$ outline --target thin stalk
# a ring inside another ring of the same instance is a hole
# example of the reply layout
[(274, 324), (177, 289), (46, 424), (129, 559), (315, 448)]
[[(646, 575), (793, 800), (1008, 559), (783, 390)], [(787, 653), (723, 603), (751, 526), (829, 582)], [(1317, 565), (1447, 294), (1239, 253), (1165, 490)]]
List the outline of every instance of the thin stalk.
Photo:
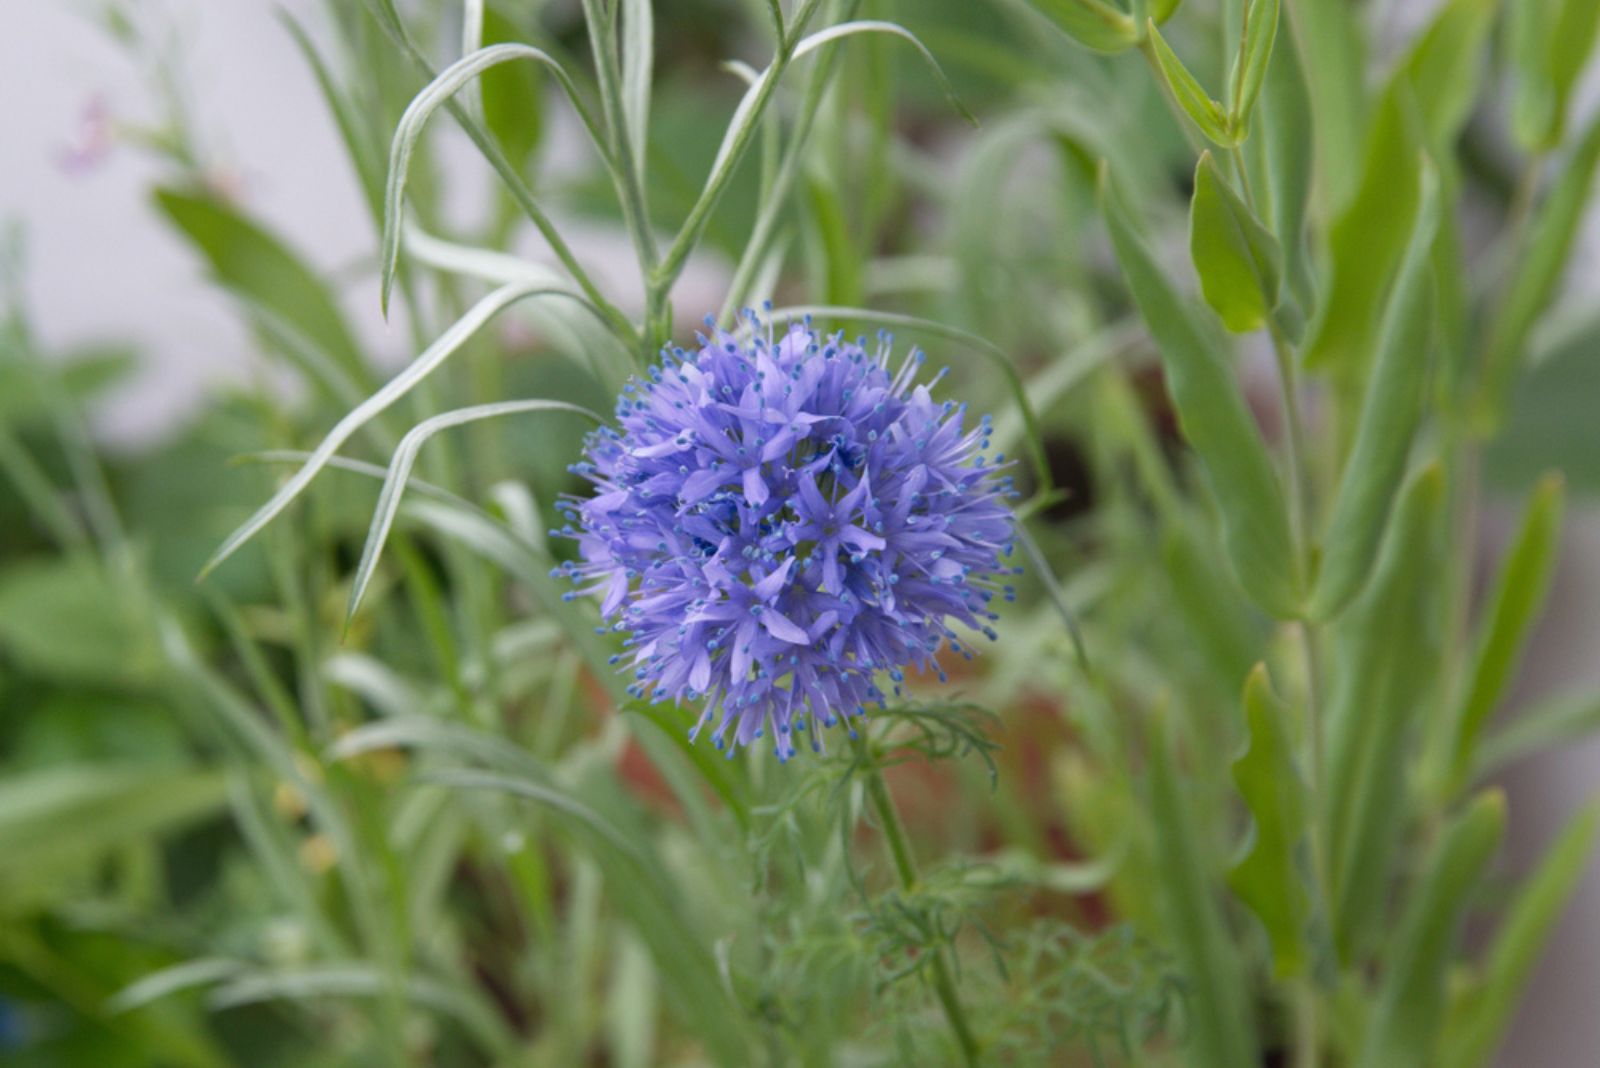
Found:
[[(749, 240), (736, 268), (721, 315), (726, 321), (747, 297), (752, 280), (768, 250), (804, 157), (804, 149), (813, 127), (836, 60), (836, 49), (828, 49), (816, 59), (807, 85), (794, 131), (762, 200), (762, 207)], [(854, 0), (838, 16), (843, 20), (853, 19), (860, 6), (859, 0)]]
[[(637, 343), (638, 335), (631, 321), (601, 293), (537, 201), (532, 191), (485, 128), (456, 101), (447, 99), (443, 105), (473, 142), (504, 184), (514, 201), (539, 231), (569, 274), (618, 335), (632, 344)], [(375, 12), (378, 20), (423, 79), (431, 82), (437, 74), (426, 56), (411, 38), (390, 7), (380, 3)]]
[[(1312, 491), (1305, 431), (1299, 404), (1294, 347), (1271, 317), (1266, 320), (1278, 370), (1281, 403), (1286, 427), (1290, 525), (1302, 576), (1309, 581), (1312, 575)], [(1317, 629), (1308, 619), (1296, 623), (1306, 672), (1306, 751), (1307, 781), (1313, 812), (1320, 811), (1323, 797), (1324, 727), (1321, 705), (1323, 673), (1320, 658)], [(1321, 1068), (1323, 1004), (1316, 978), (1310, 971), (1298, 985), (1295, 1000), (1296, 1029), (1295, 1068)], [(1331, 925), (1325, 826), (1320, 819), (1313, 819), (1309, 831), (1315, 895), (1325, 924)], [(1204, 138), (1172, 94), (1147, 36), (1139, 46), (1169, 106), (1198, 154)], [(1242, 150), (1235, 145), (1228, 151), (1237, 172), (1241, 195), (1254, 213), (1259, 213)]]
[(621, 99), (621, 79), (615, 49), (615, 8), (608, 15), (597, 0), (584, 0), (583, 9), (588, 26), (607, 135), (611, 152), (617, 160), (615, 175), (618, 195), (625, 221), (637, 253), (643, 278), (648, 279), (657, 259), (655, 239), (650, 229), (641, 172), (642, 161), (634, 159), (631, 141), (627, 134), (625, 117)]
[(1174, 96), (1161, 67), (1149, 35), (1143, 34), (1138, 44), (1138, 49), (1149, 67), (1155, 81), (1191, 148), (1197, 156), (1204, 150), (1207, 139)]
[[(876, 814), (889, 853), (902, 886), (907, 891), (914, 891), (919, 881), (917, 867), (897, 808), (889, 791), (876, 756), (864, 735), (858, 734), (852, 740), (865, 770), (867, 796)], [(933, 949), (933, 985), (945, 1016), (961, 1050), (964, 1063), (970, 1067), (980, 1064), (978, 1045), (959, 1000), (945, 947)]]
[(763, 75), (749, 114), (736, 133), (723, 167), (712, 177), (706, 189), (697, 200), (651, 278), (648, 289), (652, 292), (668, 293), (682, 271), (709, 218), (755, 134), (806, 24), (820, 5), (822, 0), (806, 0), (793, 19), (790, 35), (780, 45), (771, 65)]

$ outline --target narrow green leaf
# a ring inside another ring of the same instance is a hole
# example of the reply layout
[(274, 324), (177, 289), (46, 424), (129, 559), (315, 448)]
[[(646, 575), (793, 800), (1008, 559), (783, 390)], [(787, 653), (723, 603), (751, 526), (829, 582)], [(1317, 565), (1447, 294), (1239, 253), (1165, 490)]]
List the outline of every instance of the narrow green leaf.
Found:
[(1278, 303), (1282, 256), (1277, 241), (1221, 175), (1208, 151), (1201, 155), (1195, 174), (1190, 221), (1190, 251), (1205, 298), (1231, 332), (1246, 333), (1259, 329)]
[(643, 177), (648, 147), (648, 135), (653, 67), (654, 35), (652, 0), (622, 0), (622, 107), (634, 165)]
[(1169, 388), (1185, 434), (1202, 460), (1222, 515), (1225, 548), (1245, 590), (1267, 610), (1285, 619), (1298, 614), (1302, 599), (1302, 580), (1289, 528), (1284, 493), (1257, 425), (1212, 334), (1171, 287), (1111, 184), (1108, 169), (1101, 168), (1100, 199), (1115, 249), (1135, 300), (1158, 345)]
[[(1347, 204), (1362, 179), (1363, 145), (1371, 121), (1368, 81), (1367, 34), (1362, 10), (1343, 0), (1300, 0), (1289, 5), (1288, 15), (1295, 32), (1285, 35), (1285, 40), (1295, 40), (1316, 120), (1308, 134), (1314, 139), (1321, 207), (1328, 215)], [(1272, 104), (1275, 94), (1269, 91), (1263, 105)]]
[(1241, 958), (1226, 925), (1213, 878), (1200, 847), (1205, 838), (1183, 789), (1186, 781), (1177, 770), (1171, 716), (1154, 716), (1148, 750), (1148, 785), (1150, 810), (1155, 833), (1153, 864), (1158, 877), (1156, 890), (1169, 940), (1181, 971), (1189, 980), (1189, 1048), (1195, 1063), (1203, 1068), (1229, 1068), (1260, 1063), (1248, 1006), (1243, 997), (1246, 987), (1238, 966)]
[(1537, 961), (1592, 858), (1595, 835), (1600, 828), (1600, 803), (1592, 802), (1575, 815), (1512, 900), (1484, 964), (1481, 985), (1468, 992), (1451, 1015), (1455, 1023), (1445, 1037), (1439, 1063), (1442, 1068), (1474, 1068), (1488, 1063), (1502, 1040)]
[(1226, 114), (1220, 103), (1213, 99), (1183, 64), (1151, 22), (1149, 26), (1149, 36), (1157, 64), (1173, 96), (1205, 136), (1219, 146), (1230, 148), (1238, 144), (1238, 140), (1230, 130)]
[(1346, 460), (1323, 546), (1322, 563), (1309, 611), (1313, 618), (1326, 619), (1340, 611), (1363, 587), (1376, 559), (1395, 496), (1400, 489), (1410, 452), (1411, 442), (1422, 413), (1429, 353), (1431, 253), (1441, 214), (1438, 174), (1428, 165), (1423, 166), (1421, 204), (1405, 255), (1389, 300), (1351, 452)]
[(1280, 979), (1302, 974), (1311, 958), (1306, 931), (1311, 912), (1310, 894), (1297, 857), (1307, 834), (1309, 809), (1307, 789), (1294, 760), (1293, 746), (1287, 730), (1288, 709), (1272, 692), (1264, 664), (1258, 664), (1247, 679), (1243, 700), (1249, 737), (1246, 750), (1233, 762), (1233, 779), (1253, 818), (1253, 833), (1245, 853), (1228, 875), (1231, 888), (1263, 923), (1272, 947), (1275, 973)]
[(1454, 143), (1483, 79), (1482, 51), (1495, 0), (1449, 0), (1389, 80), (1367, 138), (1359, 187), (1348, 204), (1342, 206), (1329, 231), (1330, 280), (1319, 326), (1305, 356), (1307, 366), (1330, 368), (1347, 382), (1359, 381), (1373, 351), (1385, 296), (1393, 282), (1417, 211), (1419, 153), (1426, 149), (1434, 159), (1452, 159)]
[(1032, 6), (1041, 12), (1070, 37), (1090, 50), (1107, 54), (1115, 54), (1128, 50), (1138, 43), (1137, 25), (1129, 15), (1102, 0), (1029, 0)]
[[(534, 64), (501, 64), (482, 71), (477, 84), (481, 98), (484, 124), (501, 146), (507, 158), (514, 166), (525, 167), (542, 140), (545, 127), (542, 77), (539, 66)], [(496, 6), (490, 4), (484, 11), (481, 39), (475, 49), (510, 43), (520, 43), (522, 35), (517, 25)]]
[(677, 883), (656, 853), (645, 825), (621, 801), (626, 795), (610, 775), (596, 776), (587, 789), (580, 785), (569, 798), (564, 791), (559, 802), (548, 791), (514, 777), (478, 772), (451, 772), (443, 780), (456, 787), (495, 790), (566, 810), (570, 804), (578, 804), (604, 822), (605, 832), (583, 816), (569, 825), (575, 839), (601, 868), (608, 897), (651, 953), (658, 971), (674, 979), (664, 990), (665, 997), (682, 1023), (707, 1047), (706, 1053), (717, 1065), (748, 1065), (750, 1044), (742, 1025), (744, 1016), (731, 1001), (729, 988), (721, 981), (708, 942), (698, 933), (676, 892)]
[(169, 834), (223, 812), (227, 785), (224, 773), (173, 768), (118, 767), (113, 764), (71, 764), (33, 771), (12, 771), (0, 791), (0, 900), (7, 896), (15, 884), (48, 877), (48, 873), (59, 868), (91, 865), (133, 842)]
[(977, 119), (956, 94), (954, 87), (932, 53), (915, 34), (896, 23), (876, 20), (859, 20), (837, 24), (807, 36), (794, 47), (793, 58), (798, 59), (830, 43), (850, 36), (869, 33), (891, 35), (909, 43), (925, 62), (955, 109), (971, 124), (977, 125)]
[(505, 43), (487, 47), (462, 58), (445, 69), (413, 99), (400, 120), (391, 145), (384, 205), (384, 227), (381, 257), (382, 280), (381, 295), (383, 307), (387, 310), (399, 256), (405, 189), (409, 176), (411, 158), (424, 127), (433, 114), (467, 84), (492, 67), (516, 60), (528, 60), (541, 64), (552, 72), (565, 91), (609, 169), (613, 167), (604, 135), (587, 110), (573, 82), (559, 62), (541, 49), (517, 43)]
[(1164, 23), (1174, 15), (1182, 4), (1183, 0), (1151, 0), (1150, 7), (1150, 15), (1158, 25)]
[(1210, 530), (1195, 521), (1175, 517), (1163, 519), (1162, 563), (1171, 589), (1172, 608), (1188, 627), (1194, 647), (1204, 658), (1213, 679), (1224, 692), (1231, 692), (1263, 654), (1266, 632), (1261, 615), (1240, 594), (1239, 587), (1228, 570), (1214, 565), (1220, 548)]
[(1228, 125), (1241, 138), (1248, 129), (1250, 117), (1267, 75), (1277, 33), (1280, 14), (1280, 0), (1251, 0), (1245, 16), (1244, 33), (1237, 62), (1237, 77), (1228, 116)]
[(353, 97), (342, 90), (335, 79), (332, 71), (301, 23), (281, 7), (278, 13), (312, 70), (327, 106), (334, 118), (359, 181), (375, 226), (381, 228), (382, 216), (383, 163), (381, 145), (376, 142), (368, 115), (364, 115)]
[(1497, 428), (1536, 323), (1556, 294), (1578, 236), (1600, 163), (1600, 115), (1593, 119), (1547, 200), (1540, 206), (1514, 276), (1494, 318), (1485, 352), (1477, 413), (1485, 430)]
[(208, 986), (248, 971), (250, 966), (245, 961), (223, 958), (202, 958), (183, 962), (147, 975), (115, 994), (106, 1004), (106, 1012), (118, 1014), (135, 1010), (182, 991)]
[(565, 402), (535, 399), (491, 403), (454, 410), (425, 420), (407, 433), (396, 449), (383, 484), (360, 560), (353, 579), (347, 605), (346, 622), (353, 618), (374, 573), (384, 544), (400, 507), (401, 499), (420, 450), (429, 438), (442, 430), (490, 418), (537, 412), (565, 411), (585, 416), (597, 425), (605, 423), (601, 417), (585, 408)]
[[(280, 1000), (303, 1001), (318, 1005), (331, 998), (380, 998), (394, 994), (395, 976), (366, 962), (323, 962), (247, 972), (225, 982), (211, 995), (211, 1008), (221, 1010)], [(478, 987), (451, 984), (420, 974), (413, 974), (402, 979), (400, 993), (411, 1003), (456, 1018), (480, 1044), (497, 1057), (508, 1057), (516, 1045), (516, 1037)]]
[(205, 258), (218, 282), (252, 305), (258, 305), (290, 325), (333, 364), (359, 383), (370, 378), (363, 356), (329, 286), (285, 244), (223, 200), (209, 192), (163, 187), (154, 192), (158, 207)]
[(1573, 92), (1600, 35), (1600, 6), (1589, 0), (1517, 0), (1509, 5), (1510, 57), (1515, 73), (1512, 102), (1512, 130), (1523, 148), (1532, 152), (1548, 152), (1562, 143)]
[(492, 790), (511, 794), (537, 803), (572, 820), (574, 825), (596, 834), (619, 853), (636, 861), (645, 862), (646, 855), (641, 846), (595, 810), (557, 785), (533, 780), (524, 776), (470, 769), (446, 769), (421, 773), (419, 779), (422, 783), (464, 789)]
[(1560, 539), (1564, 483), (1559, 474), (1546, 475), (1532, 493), (1515, 541), (1507, 551), (1481, 630), (1470, 684), (1456, 721), (1453, 768), (1458, 780), (1466, 774), (1475, 755), (1479, 736), (1514, 677), (1533, 624), (1544, 601), (1553, 574)]
[(1327, 766), (1323, 815), (1328, 820), (1330, 905), (1336, 942), (1346, 960), (1356, 958), (1376, 936), (1395, 873), (1399, 839), (1405, 828), (1405, 769), (1426, 701), (1436, 682), (1442, 653), (1435, 623), (1444, 553), (1444, 478), (1436, 463), (1418, 474), (1404, 493), (1371, 583), (1334, 629), (1337, 653), (1326, 719)]
[(392, 405), (440, 366), (498, 313), (517, 301), (539, 296), (575, 297), (569, 291), (540, 284), (513, 284), (499, 288), (482, 299), (450, 327), (414, 361), (365, 401), (340, 419), (307, 460), (270, 500), (230, 535), (211, 557), (201, 572), (202, 577), (231, 555), (288, 506), (332, 458), (340, 446), (365, 424)]
[(1464, 916), (1503, 835), (1505, 822), (1505, 798), (1496, 790), (1480, 794), (1444, 831), (1409, 902), (1394, 941), (1377, 1002), (1357, 1064), (1359, 1068), (1430, 1068), (1438, 1063), (1434, 1054), (1439, 1041), (1455, 948)]
[(1258, 106), (1260, 118), (1256, 140), (1263, 156), (1272, 227), (1283, 254), (1288, 295), (1292, 296), (1303, 319), (1315, 312), (1316, 289), (1307, 246), (1306, 220), (1317, 156), (1310, 92), (1294, 35), (1286, 31), (1280, 34), (1267, 70), (1266, 92)]
[(1488, 733), (1477, 748), (1473, 777), (1474, 781), (1481, 781), (1520, 760), (1568, 744), (1583, 741), (1600, 730), (1600, 693), (1567, 694), (1541, 701), (1515, 714), (1510, 723), (1498, 730)]

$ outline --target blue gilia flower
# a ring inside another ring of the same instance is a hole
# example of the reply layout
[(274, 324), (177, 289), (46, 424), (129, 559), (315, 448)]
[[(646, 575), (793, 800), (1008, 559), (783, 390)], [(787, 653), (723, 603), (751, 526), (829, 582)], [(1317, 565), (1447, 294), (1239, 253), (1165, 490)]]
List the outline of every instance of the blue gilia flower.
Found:
[(1011, 484), (1001, 455), (988, 462), (989, 418), (968, 429), (966, 406), (932, 400), (929, 385), (913, 381), (923, 357), (916, 351), (891, 375), (886, 334), (874, 352), (794, 323), (780, 339), (752, 312), (749, 333), (700, 336), (697, 351), (667, 351), (645, 381), (627, 385), (615, 411), (620, 429), (603, 428), (586, 439), (586, 458), (572, 469), (596, 485), (593, 496), (561, 502), (570, 524), (558, 534), (578, 539), (581, 560), (560, 569), (602, 598), (601, 613), (626, 640), (635, 697), (705, 702), (690, 738), (711, 726), (716, 746), (736, 748), (771, 734), (779, 760), (788, 760), (801, 733), (820, 751), (820, 731), (886, 700), (875, 679), (886, 671), (897, 695), (905, 667), (938, 672), (940, 647), (970, 658), (950, 623), (957, 621), (994, 639), (992, 599), (1013, 590), (997, 581), (1021, 570), (1001, 564), (1012, 548)]

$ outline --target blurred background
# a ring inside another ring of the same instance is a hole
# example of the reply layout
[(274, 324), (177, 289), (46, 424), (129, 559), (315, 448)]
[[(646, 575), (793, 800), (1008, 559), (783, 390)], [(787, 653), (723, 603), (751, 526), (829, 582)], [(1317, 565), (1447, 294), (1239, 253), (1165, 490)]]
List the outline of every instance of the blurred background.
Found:
[[(281, 13), (298, 19), (313, 39), (328, 38), (327, 6), (317, 0), (154, 0), (126, 4), (121, 38), (105, 7), (65, 1), (9, 5), (0, 47), (0, 223), (9, 228), (8, 299), (26, 316), (31, 350), (78, 367), (75, 389), (88, 399), (93, 437), (107, 452), (118, 499), (163, 574), (177, 582), (201, 560), (220, 527), (199, 514), (254, 501), (263, 481), (224, 462), (254, 444), (238, 430), (251, 392), (263, 389), (291, 399), (304, 387), (260, 356), (260, 327), (208, 278), (215, 270), (154, 200), (153, 189), (173, 181), (175, 152), (192, 154), (185, 164), (332, 279), (361, 347), (392, 366), (414, 354), (414, 337), (403, 310), (384, 321), (370, 272), (374, 233), (366, 205), (312, 71)], [(1522, 398), (1509, 442), (1490, 459), (1513, 501), (1531, 472), (1554, 462), (1567, 468), (1575, 492), (1550, 610), (1532, 646), (1518, 691), (1525, 698), (1600, 685), (1600, 436), (1592, 419), (1573, 420), (1573, 404), (1591, 412), (1600, 395), (1596, 321), (1569, 317), (1549, 326), (1546, 364)], [(1560, 1068), (1593, 1062), (1600, 1049), (1600, 868), (1590, 873), (1542, 964), (1501, 1062), (1509, 1068)], [(47, 765), (52, 753), (115, 753), (180, 745), (159, 707), (125, 696), (116, 722), (107, 722), (84, 697), (39, 709), (14, 681), (0, 692), (0, 796), (10, 767)], [(1600, 785), (1600, 742), (1588, 741), (1516, 767), (1507, 776), (1513, 824), (1508, 869), (1522, 870), (1567, 814)], [(49, 621), (24, 616), (27, 590), (15, 577), (0, 584), (0, 674), (42, 656), (51, 670), (92, 674), (98, 650), (127, 640), (114, 625), (49, 634)], [(750, 51), (715, 31), (735, 21), (713, 1), (685, 2), (657, 59), (667, 99), (675, 92), (730, 100), (734, 83), (705, 88), (716, 60)], [(631, 256), (620, 226), (573, 195), (560, 216), (584, 258), (625, 292)], [(475, 218), (492, 180), (463, 137), (442, 132), (436, 163), (450, 192), (439, 225)], [(733, 263), (714, 249), (698, 258), (675, 295), (682, 324), (717, 308)], [(9, 1063), (6, 1035), (24, 1027), (16, 966), (30, 948), (16, 930), (1, 934), (0, 1005), (0, 1063)], [(562, 109), (547, 109), (540, 151), (545, 176), (581, 169), (571, 117)], [(1590, 219), (1567, 307), (1593, 306), (1600, 295), (1600, 220)], [(974, 135), (934, 110), (936, 127), (915, 133), (934, 155), (956, 160)], [(1430, 3), (1370, 3), (1369, 15), (1399, 41), (1423, 18)], [(1515, 512), (1503, 502), (1487, 509), (1482, 547), (1486, 569), (1508, 535)], [(22, 431), (26, 399), (0, 381), (0, 427)], [(0, 514), (0, 551), (19, 540), (13, 514)], [(0, 928), (32, 913), (31, 906), (7, 899)], [(249, 575), (218, 575), (231, 594), (248, 595)], [(48, 596), (95, 599), (97, 592), (68, 584)], [(115, 690), (125, 679), (90, 679), (85, 691)], [(893, 14), (910, 24), (919, 18), (908, 2)], [(702, 143), (720, 134), (714, 122), (698, 135)], [(536, 240), (524, 239), (529, 256), (544, 255)]]

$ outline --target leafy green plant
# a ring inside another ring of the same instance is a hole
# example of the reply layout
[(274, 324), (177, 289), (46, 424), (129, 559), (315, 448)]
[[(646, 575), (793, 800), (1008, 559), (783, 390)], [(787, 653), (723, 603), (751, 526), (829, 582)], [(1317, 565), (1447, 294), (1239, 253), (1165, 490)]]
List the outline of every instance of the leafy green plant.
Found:
[[(172, 444), (133, 458), (95, 447), (82, 411), (117, 361), (46, 359), (18, 302), (8, 305), (0, 373), (0, 759), (6, 770), (0, 843), (0, 1043), (38, 1064), (786, 1064), (1479, 1065), (1492, 1059), (1540, 950), (1589, 858), (1597, 817), (1584, 808), (1508, 895), (1494, 892), (1507, 800), (1491, 782), (1499, 768), (1600, 725), (1594, 694), (1506, 708), (1555, 563), (1564, 495), (1594, 488), (1593, 457), (1569, 451), (1546, 378), (1577, 373), (1592, 324), (1547, 328), (1590, 194), (1600, 138), (1570, 104), (1596, 35), (1585, 4), (1449, 0), (1375, 79), (1367, 30), (1351, 6), (1319, 0), (1063, 0), (512, 4), (330, 2), (316, 27), (284, 19), (337, 125), (372, 224), (373, 262), (351, 285), (405, 327), (416, 356), (386, 375), (343, 313), (345, 293), (218, 182), (180, 109), (144, 139), (167, 167), (153, 202), (250, 325), (261, 354), (305, 385), (298, 402), (251, 390), (220, 401)], [(725, 755), (684, 735), (702, 710), (646, 700), (616, 668), (626, 638), (559, 578), (574, 548), (549, 534), (586, 432), (700, 313), (737, 332), (744, 305), (854, 333), (884, 327), (926, 343), (943, 395), (998, 414), (983, 439), (1013, 460), (1020, 575), (982, 655), (941, 684), (910, 674), (864, 718), (842, 707), (825, 751), (778, 763), (757, 744)], [(1473, 585), (1485, 471), (1529, 496), (1524, 519), (1481, 606)], [(461, 129), (497, 183), (470, 223), (452, 208), (437, 128)], [(637, 295), (606, 282), (571, 223), (580, 214), (627, 237)], [(680, 282), (692, 260), (723, 269), (724, 307), (683, 308)], [(1504, 209), (1491, 257), (1461, 223), (1467, 199)], [(1478, 126), (1507, 122), (1516, 158), (1483, 152)], [(113, 30), (137, 49), (142, 15), (114, 9)], [(1482, 949), (1460, 938), (1468, 915), (1485, 919)]]

